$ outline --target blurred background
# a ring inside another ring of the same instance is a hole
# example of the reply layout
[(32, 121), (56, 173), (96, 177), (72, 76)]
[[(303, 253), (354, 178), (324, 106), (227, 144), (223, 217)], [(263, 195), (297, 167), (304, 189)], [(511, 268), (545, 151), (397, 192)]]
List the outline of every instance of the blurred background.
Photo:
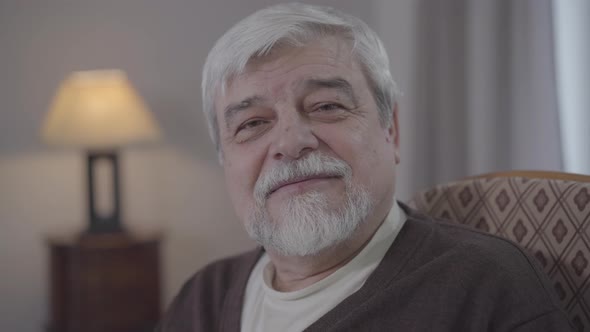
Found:
[[(267, 0), (167, 0), (41, 1), (21, 0), (0, 0), (0, 270), (0, 331), (41, 332), (49, 317), (49, 269), (47, 235), (77, 231), (87, 227), (84, 153), (80, 150), (47, 147), (40, 138), (40, 131), (60, 82), (73, 71), (116, 68), (124, 70), (161, 128), (163, 138), (156, 143), (121, 149), (122, 222), (135, 230), (160, 229), (164, 235), (161, 250), (162, 307), (166, 307), (186, 279), (207, 262), (253, 247), (233, 212), (201, 109), (200, 84), (202, 64), (215, 41), (235, 22), (258, 9), (279, 2)], [(475, 174), (512, 169), (555, 170), (590, 174), (590, 94), (586, 93), (590, 82), (590, 2), (586, 0), (366, 0), (306, 1), (336, 7), (363, 19), (380, 34), (389, 52), (392, 73), (403, 94), (399, 100), (402, 160), (398, 175), (397, 197), (401, 199), (426, 186)]]

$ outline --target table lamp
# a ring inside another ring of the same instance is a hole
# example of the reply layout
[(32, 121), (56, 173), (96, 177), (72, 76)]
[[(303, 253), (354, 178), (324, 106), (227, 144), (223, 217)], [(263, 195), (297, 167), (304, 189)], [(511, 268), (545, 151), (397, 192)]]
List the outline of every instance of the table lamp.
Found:
[[(80, 148), (86, 151), (87, 161), (88, 216), (90, 222), (85, 234), (121, 233), (125, 231), (121, 221), (120, 173), (117, 152), (121, 147), (135, 143), (157, 140), (160, 136), (160, 131), (153, 117), (140, 97), (134, 89), (122, 70), (92, 70), (72, 73), (63, 81), (54, 98), (41, 131), (42, 141), (52, 145)], [(96, 203), (97, 193), (96, 173), (98, 160), (105, 160), (110, 164), (112, 172), (112, 209), (106, 213), (99, 213)]]

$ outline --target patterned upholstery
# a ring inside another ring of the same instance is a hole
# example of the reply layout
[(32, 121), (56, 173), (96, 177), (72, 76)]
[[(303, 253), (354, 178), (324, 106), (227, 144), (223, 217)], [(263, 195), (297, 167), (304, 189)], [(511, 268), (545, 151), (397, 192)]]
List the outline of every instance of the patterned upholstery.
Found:
[[(590, 182), (539, 178), (502, 176), (474, 178), (437, 186), (419, 193), (412, 198), (410, 205), (423, 213), (436, 217), (447, 219), (507, 238), (518, 244), (534, 256), (539, 262), (552, 281), (563, 306), (579, 331), (590, 331)], [(590, 177), (578, 176), (589, 181)]]

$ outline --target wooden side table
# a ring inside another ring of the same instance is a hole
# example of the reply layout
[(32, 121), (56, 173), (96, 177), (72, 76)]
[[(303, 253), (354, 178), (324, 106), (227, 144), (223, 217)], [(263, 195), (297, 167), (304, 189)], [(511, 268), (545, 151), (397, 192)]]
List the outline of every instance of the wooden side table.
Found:
[(160, 312), (160, 265), (159, 252), (160, 234), (142, 235), (142, 236), (125, 233), (115, 234), (88, 235), (66, 238), (51, 237), (48, 241), (50, 252), (50, 319), (47, 331), (54, 332), (136, 332), (152, 331), (159, 318)]

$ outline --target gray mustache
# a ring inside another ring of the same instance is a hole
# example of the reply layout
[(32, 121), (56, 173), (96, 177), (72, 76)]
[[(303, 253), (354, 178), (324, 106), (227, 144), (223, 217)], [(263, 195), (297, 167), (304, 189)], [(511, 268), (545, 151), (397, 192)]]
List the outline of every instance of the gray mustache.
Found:
[(339, 159), (319, 153), (312, 153), (303, 158), (279, 165), (268, 171), (257, 180), (254, 191), (255, 198), (260, 202), (264, 201), (274, 188), (283, 183), (295, 181), (295, 180), (315, 176), (325, 176), (342, 177), (349, 180), (352, 172), (351, 168), (347, 163)]

